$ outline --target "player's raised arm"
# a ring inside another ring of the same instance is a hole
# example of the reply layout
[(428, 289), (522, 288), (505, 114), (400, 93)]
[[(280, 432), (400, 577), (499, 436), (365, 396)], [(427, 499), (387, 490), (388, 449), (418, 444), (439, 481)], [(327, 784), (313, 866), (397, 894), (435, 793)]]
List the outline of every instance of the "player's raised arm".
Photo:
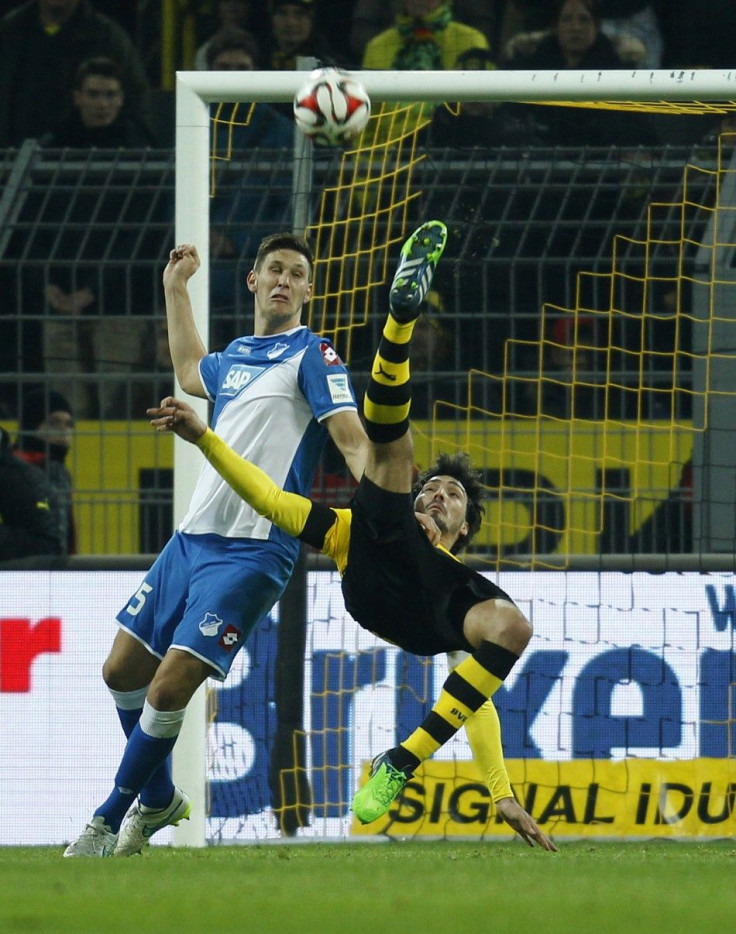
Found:
[(206, 355), (207, 351), (196, 328), (187, 286), (188, 280), (199, 270), (200, 260), (196, 247), (190, 244), (183, 244), (171, 251), (169, 260), (163, 272), (163, 281), (170, 353), (177, 379), (183, 390), (191, 395), (207, 398), (199, 373), (199, 362)]

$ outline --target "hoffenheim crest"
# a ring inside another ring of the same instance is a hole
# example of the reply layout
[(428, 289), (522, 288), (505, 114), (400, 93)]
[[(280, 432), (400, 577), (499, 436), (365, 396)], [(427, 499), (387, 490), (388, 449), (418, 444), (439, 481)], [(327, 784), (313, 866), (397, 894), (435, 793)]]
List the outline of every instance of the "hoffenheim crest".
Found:
[(213, 613), (207, 612), (202, 620), (199, 624), (199, 629), (204, 636), (213, 636), (217, 635), (219, 629), (223, 622), (223, 620)]

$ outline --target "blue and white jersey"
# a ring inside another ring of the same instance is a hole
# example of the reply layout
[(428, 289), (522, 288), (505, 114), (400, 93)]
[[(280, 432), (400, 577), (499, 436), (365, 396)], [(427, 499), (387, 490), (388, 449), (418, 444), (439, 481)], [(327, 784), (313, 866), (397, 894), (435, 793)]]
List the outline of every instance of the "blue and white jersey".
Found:
[[(236, 339), (221, 353), (209, 354), (200, 361), (200, 375), (203, 386), (214, 406), (212, 429), (236, 451), (260, 467), (283, 489), (309, 496), (314, 472), (328, 432), (321, 422), (338, 412), (357, 409), (354, 392), (346, 369), (329, 341), (301, 326), (287, 332), (263, 337), (249, 336)], [(259, 515), (236, 494), (208, 462), (204, 461), (187, 514), (181, 522), (180, 531), (192, 534), (216, 534), (230, 538), (248, 538), (280, 542), (292, 550), (297, 547), (295, 541)]]

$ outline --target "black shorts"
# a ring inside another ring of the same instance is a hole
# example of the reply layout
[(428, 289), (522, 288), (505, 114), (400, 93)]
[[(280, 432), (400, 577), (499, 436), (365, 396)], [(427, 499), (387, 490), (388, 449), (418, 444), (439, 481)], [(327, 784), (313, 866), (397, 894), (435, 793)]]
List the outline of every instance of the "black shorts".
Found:
[(383, 491), (364, 476), (353, 500), (351, 534), (347, 565), (342, 584), (346, 609), (361, 626), (413, 654), (431, 655), (458, 650), (474, 651), (462, 633), (465, 615), (475, 604), (494, 598), (511, 599), (501, 588), (432, 545), (416, 519), (411, 495)]

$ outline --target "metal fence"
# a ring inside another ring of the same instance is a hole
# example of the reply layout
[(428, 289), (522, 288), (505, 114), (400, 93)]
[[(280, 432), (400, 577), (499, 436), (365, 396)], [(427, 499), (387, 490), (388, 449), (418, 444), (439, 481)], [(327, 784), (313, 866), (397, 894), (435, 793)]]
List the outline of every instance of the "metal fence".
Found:
[[(420, 330), (414, 353), (414, 418), (428, 418), (438, 398), (462, 407), (466, 403), (468, 370), (538, 376), (537, 342), (548, 326), (564, 337), (564, 316), (541, 312), (544, 305), (598, 309), (611, 301), (609, 274), (616, 254), (615, 306), (648, 309), (646, 316), (620, 315), (612, 332), (621, 351), (603, 365), (591, 355), (590, 380), (611, 380), (624, 389), (631, 380), (667, 391), (674, 403), (658, 411), (661, 393), (653, 392), (645, 408), (630, 412), (627, 393), (607, 394), (606, 411), (593, 402), (588, 417), (691, 418), (689, 316), (676, 317), (672, 302), (688, 303), (689, 280), (716, 193), (716, 148), (700, 146), (639, 151), (502, 148), (490, 155), (486, 151), (430, 150), (416, 172), (414, 215), (446, 219), (451, 239), (433, 288), (431, 322)], [(166, 341), (161, 275), (173, 239), (174, 163), (171, 151), (50, 151), (29, 140), (20, 150), (0, 151), (0, 283), (4, 300), (0, 314), (0, 418), (12, 430), (21, 414), (25, 392), (38, 385), (61, 390), (72, 400), (79, 426), (74, 461), (82, 552), (99, 554), (154, 552), (170, 531), (171, 451), (151, 442), (144, 409), (171, 389), (173, 381)], [(244, 285), (259, 238), (290, 223), (291, 153), (254, 151), (217, 167), (211, 213), (213, 244), (227, 242), (211, 260), (211, 346), (216, 349), (250, 328), (251, 298)], [(387, 285), (374, 289), (374, 313), (353, 343), (351, 366), (360, 391), (384, 317)], [(335, 174), (339, 153), (326, 153), (314, 162), (313, 205)], [(523, 383), (512, 382), (504, 402), (504, 415), (529, 415), (533, 405)], [(681, 523), (689, 509), (689, 491), (684, 488), (674, 507)], [(491, 381), (479, 409), (498, 410)], [(340, 472), (327, 458), (320, 482)], [(703, 167), (689, 176), (686, 199), (683, 193), (688, 163)], [(644, 344), (661, 352), (640, 353)]]

